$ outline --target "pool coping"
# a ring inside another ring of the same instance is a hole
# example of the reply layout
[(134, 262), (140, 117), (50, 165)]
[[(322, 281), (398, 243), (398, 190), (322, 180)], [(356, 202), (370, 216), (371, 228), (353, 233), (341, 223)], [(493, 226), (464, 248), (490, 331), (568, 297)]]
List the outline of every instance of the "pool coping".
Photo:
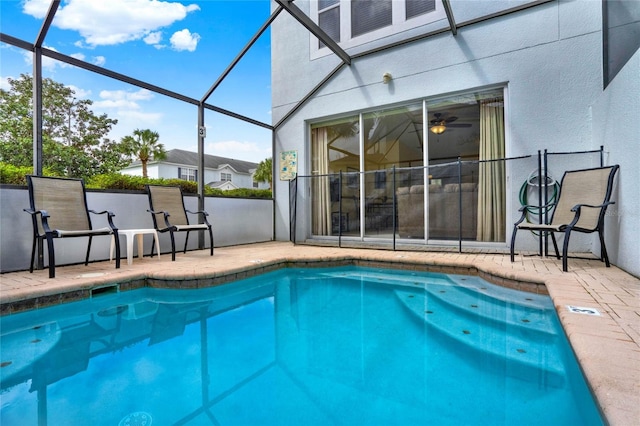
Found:
[[(637, 296), (640, 292), (640, 280), (630, 276), (623, 278), (631, 283), (632, 291), (623, 288), (631, 302), (628, 306), (615, 305), (626, 295), (620, 290), (604, 292), (593, 291), (605, 281), (614, 282), (620, 274), (627, 274), (615, 267), (606, 268), (599, 262), (570, 260), (570, 273), (562, 273), (554, 259), (521, 258), (515, 263), (505, 263), (504, 255), (415, 252), (394, 252), (378, 250), (295, 246), (289, 243), (272, 242), (253, 246), (259, 248), (258, 252), (247, 255), (249, 247), (241, 246), (237, 250), (246, 250), (244, 255), (231, 248), (217, 249), (218, 257), (215, 261), (199, 252), (191, 252), (178, 258), (173, 267), (158, 268), (156, 259), (142, 259), (135, 268), (114, 270), (108, 261), (94, 267), (100, 272), (82, 274), (84, 266), (58, 267), (60, 277), (67, 270), (72, 271), (71, 276), (46, 286), (34, 286), (1, 291), (0, 316), (91, 297), (92, 291), (117, 284), (121, 292), (143, 287), (195, 289), (214, 286), (287, 267), (309, 267), (355, 265), (458, 274), (477, 275), (497, 285), (550, 295), (566, 334), (604, 417), (609, 424), (634, 424), (640, 417), (640, 346), (634, 331), (637, 324), (627, 318), (621, 318), (626, 308), (637, 316), (640, 309)], [(570, 306), (595, 307), (601, 312), (599, 316), (579, 315), (566, 309)]]

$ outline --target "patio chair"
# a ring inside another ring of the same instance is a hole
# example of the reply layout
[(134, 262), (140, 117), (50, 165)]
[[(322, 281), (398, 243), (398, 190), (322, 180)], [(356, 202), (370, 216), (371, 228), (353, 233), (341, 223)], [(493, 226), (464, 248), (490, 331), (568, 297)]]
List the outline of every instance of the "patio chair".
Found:
[[(169, 232), (171, 240), (172, 261), (175, 261), (175, 243), (174, 232), (186, 232), (185, 244), (183, 252), (186, 253), (189, 234), (192, 231), (208, 230), (210, 241), (210, 253), (213, 257), (214, 243), (211, 224), (207, 220), (208, 213), (204, 211), (190, 211), (185, 208), (182, 191), (179, 186), (170, 186), (148, 185), (146, 187), (149, 198), (150, 209), (148, 210), (152, 216), (154, 227), (158, 232), (162, 233)], [(204, 223), (200, 224), (190, 224), (187, 213), (201, 216)], [(155, 240), (152, 244), (151, 255), (154, 256)]]
[(525, 222), (527, 209), (535, 209), (539, 206), (523, 206), (519, 209), (522, 213), (521, 217), (514, 225), (510, 250), (511, 262), (514, 262), (514, 249), (517, 230), (526, 230), (550, 233), (557, 258), (560, 259), (555, 233), (564, 233), (564, 237), (562, 253), (562, 271), (567, 272), (567, 258), (568, 246), (571, 232), (591, 233), (598, 232), (601, 246), (601, 258), (609, 268), (610, 264), (604, 240), (604, 218), (608, 206), (615, 203), (610, 201), (614, 178), (620, 166), (614, 165), (612, 166), (572, 171), (567, 171), (562, 178), (557, 203), (553, 211), (549, 224), (538, 224)]
[[(30, 209), (24, 209), (32, 218), (34, 236), (33, 241), (30, 268), (30, 272), (33, 273), (36, 249), (38, 245), (39, 261), (39, 267), (43, 267), (41, 257), (43, 241), (47, 240), (49, 277), (55, 278), (55, 256), (53, 240), (57, 238), (88, 237), (88, 243), (85, 261), (85, 265), (88, 264), (93, 236), (113, 236), (115, 241), (116, 255), (116, 268), (120, 268), (120, 253), (118, 231), (113, 222), (114, 213), (107, 211), (98, 212), (88, 209), (84, 182), (79, 179), (58, 178), (27, 175), (30, 205)], [(93, 228), (89, 213), (98, 215), (107, 214), (108, 227)]]

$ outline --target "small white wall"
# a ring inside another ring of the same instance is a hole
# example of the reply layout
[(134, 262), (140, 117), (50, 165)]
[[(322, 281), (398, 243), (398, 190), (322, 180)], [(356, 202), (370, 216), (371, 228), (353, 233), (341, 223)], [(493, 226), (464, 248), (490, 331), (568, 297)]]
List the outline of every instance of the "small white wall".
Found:
[[(218, 247), (268, 241), (272, 240), (273, 230), (272, 221), (273, 199), (251, 199), (216, 197), (205, 197), (205, 210), (210, 214), (209, 221), (213, 225), (214, 247)], [(22, 187), (2, 186), (0, 193), (0, 272), (28, 270), (31, 253), (33, 229), (30, 215), (24, 212), (23, 208), (29, 208), (28, 190)], [(154, 228), (150, 214), (146, 211), (149, 207), (147, 193), (135, 192), (123, 192), (91, 191), (86, 194), (89, 208), (99, 211), (108, 210), (115, 212), (114, 224), (120, 229)], [(54, 243), (57, 265), (80, 263), (84, 262), (86, 250), (87, 238), (72, 238), (68, 239), (56, 239)], [(109, 256), (110, 237), (99, 236), (93, 239), (90, 260), (107, 260)], [(185, 205), (188, 210), (198, 211), (198, 200), (196, 196), (185, 195)], [(162, 253), (170, 253), (170, 240), (168, 234), (159, 234)], [(104, 215), (92, 215), (91, 219), (94, 227), (108, 226)], [(188, 249), (198, 249), (198, 233), (190, 233)], [(185, 233), (176, 233), (176, 250), (184, 246)], [(144, 250), (148, 255), (151, 245), (151, 235), (144, 235)], [(121, 254), (125, 259), (121, 267), (126, 267), (125, 242), (121, 238)], [(205, 237), (205, 247), (210, 247), (209, 237)], [(46, 243), (45, 244), (45, 265), (47, 264)], [(133, 251), (137, 253), (136, 244)]]

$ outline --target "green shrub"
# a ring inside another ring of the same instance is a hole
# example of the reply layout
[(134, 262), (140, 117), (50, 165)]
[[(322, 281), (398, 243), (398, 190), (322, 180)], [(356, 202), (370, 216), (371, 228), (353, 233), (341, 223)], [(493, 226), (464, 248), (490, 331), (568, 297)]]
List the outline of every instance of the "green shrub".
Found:
[[(26, 186), (27, 184), (25, 176), (29, 174), (33, 174), (33, 168), (30, 166), (15, 166), (11, 164), (0, 162), (0, 184), (4, 184), (19, 185)], [(54, 176), (49, 170), (45, 169), (43, 172), (43, 175), (48, 176)]]
[(235, 197), (254, 198), (271, 198), (272, 196), (271, 190), (265, 189), (238, 188), (231, 190), (225, 191), (221, 191), (222, 195)]
[(26, 185), (25, 175), (31, 174), (33, 170), (32, 167), (20, 167), (0, 162), (0, 183), (5, 184), (22, 185)]
[[(97, 189), (120, 190), (131, 190), (144, 191), (147, 184), (180, 186), (185, 194), (197, 194), (198, 186), (196, 182), (182, 180), (177, 178), (173, 179), (162, 179), (144, 178), (140, 176), (123, 175), (118, 173), (112, 173), (93, 176), (85, 180), (85, 184), (87, 188)], [(5, 184), (26, 185), (25, 175), (32, 174), (32, 167), (19, 167), (0, 162), (0, 183)], [(254, 198), (271, 198), (272, 195), (270, 190), (263, 190), (243, 188), (227, 191), (223, 191), (217, 188), (212, 188), (205, 185), (205, 195), (210, 196), (224, 196)], [(45, 170), (44, 175), (48, 176), (52, 176), (52, 174)]]

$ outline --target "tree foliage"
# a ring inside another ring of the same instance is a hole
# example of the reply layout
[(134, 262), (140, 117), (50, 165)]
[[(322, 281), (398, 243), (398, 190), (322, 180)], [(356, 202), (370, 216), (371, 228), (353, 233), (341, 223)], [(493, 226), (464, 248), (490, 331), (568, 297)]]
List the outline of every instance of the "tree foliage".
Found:
[(267, 158), (259, 163), (254, 176), (254, 180), (257, 182), (269, 182), (269, 187), (271, 190), (272, 184), (273, 169), (272, 162), (272, 158)]
[(141, 161), (143, 177), (147, 178), (147, 164), (150, 159), (161, 160), (166, 159), (166, 152), (163, 144), (159, 142), (159, 134), (156, 132), (149, 129), (142, 130), (140, 129), (135, 129), (132, 135), (126, 136), (121, 139), (121, 143), (126, 151), (132, 155), (136, 156)]
[[(43, 167), (48, 169), (53, 175), (82, 178), (87, 178), (94, 175), (114, 172), (121, 169), (130, 163), (129, 156), (122, 144), (108, 138), (108, 134), (117, 121), (109, 118), (106, 114), (96, 115), (90, 108), (93, 102), (87, 99), (76, 99), (74, 90), (49, 78), (44, 78), (42, 82), (42, 121)], [(19, 78), (8, 78), (9, 90), (0, 89), (0, 160), (13, 165), (27, 167), (33, 165), (33, 80), (31, 75), (21, 74)]]

